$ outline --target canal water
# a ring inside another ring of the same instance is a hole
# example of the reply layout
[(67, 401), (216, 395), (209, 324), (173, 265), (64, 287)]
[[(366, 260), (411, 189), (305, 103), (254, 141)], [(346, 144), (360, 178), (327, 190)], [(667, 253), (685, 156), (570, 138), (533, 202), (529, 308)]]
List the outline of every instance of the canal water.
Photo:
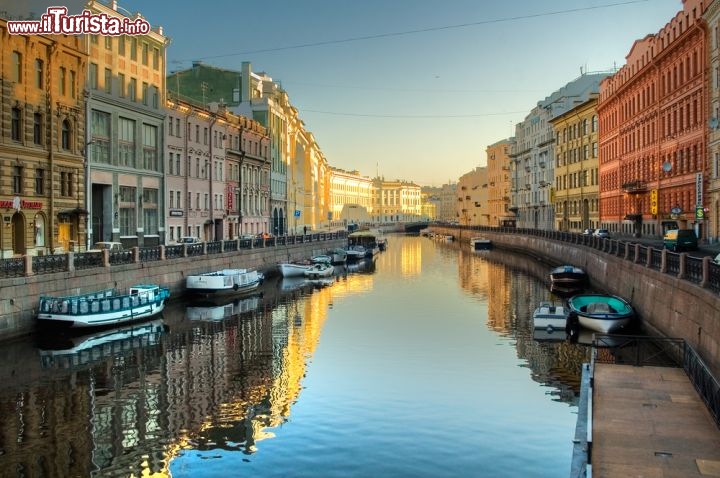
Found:
[(172, 302), (159, 319), (124, 330), (109, 331), (85, 337), (39, 336), (0, 346), (0, 476), (308, 477), (569, 477), (582, 363), (589, 360), (589, 348), (581, 333), (579, 344), (566, 343), (563, 333), (533, 335), (531, 313), (539, 301), (552, 298), (546, 283), (549, 266), (532, 258), (499, 250), (475, 253), (465, 244), (439, 242), (423, 237), (390, 235), (388, 249), (373, 262), (338, 271), (333, 281), (311, 283), (269, 277), (258, 295), (223, 304)]

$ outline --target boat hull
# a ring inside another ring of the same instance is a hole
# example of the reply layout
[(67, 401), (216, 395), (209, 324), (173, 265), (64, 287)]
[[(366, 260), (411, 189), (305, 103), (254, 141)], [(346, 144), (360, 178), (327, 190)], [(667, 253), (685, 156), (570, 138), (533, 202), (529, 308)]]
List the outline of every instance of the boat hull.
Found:
[(262, 284), (263, 276), (256, 271), (250, 271), (243, 269), (226, 269), (216, 272), (188, 276), (186, 279), (186, 291), (191, 294), (205, 296), (241, 295), (255, 291)]
[(595, 294), (588, 294), (586, 295), (576, 295), (568, 299), (568, 305), (572, 312), (576, 313), (578, 318), (579, 324), (583, 327), (601, 333), (612, 333), (622, 329), (629, 325), (635, 316), (634, 310), (630, 304), (620, 297), (614, 296)]
[(490, 250), (492, 249), (492, 243), (489, 239), (479, 238), (472, 238), (470, 241), (471, 249), (475, 251)]
[[(38, 324), (43, 326), (78, 329), (83, 328), (110, 327), (122, 324), (144, 320), (157, 315), (163, 311), (169, 293), (168, 289), (161, 289), (162, 292), (150, 300), (142, 301), (138, 297), (136, 302), (134, 296), (114, 296), (102, 299), (87, 301), (75, 301), (71, 298), (62, 298), (58, 299), (46, 298), (41, 299), (40, 310), (37, 316)], [(123, 306), (126, 298), (129, 302), (127, 307)]]
[(552, 270), (550, 273), (551, 284), (565, 287), (574, 286), (581, 286), (585, 284), (587, 280), (587, 276), (584, 270), (571, 266), (561, 266)]
[(282, 263), (278, 265), (280, 275), (283, 277), (303, 277), (306, 270), (310, 269), (310, 265), (295, 264), (289, 263)]
[(567, 321), (568, 311), (561, 305), (547, 302), (543, 302), (533, 313), (533, 323), (534, 329), (565, 330)]

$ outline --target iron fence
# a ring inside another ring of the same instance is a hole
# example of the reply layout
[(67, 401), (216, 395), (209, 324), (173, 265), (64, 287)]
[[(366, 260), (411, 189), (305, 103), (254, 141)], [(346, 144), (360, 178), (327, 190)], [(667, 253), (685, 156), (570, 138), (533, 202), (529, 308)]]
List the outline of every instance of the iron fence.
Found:
[(652, 249), (650, 261), (650, 265), (652, 269), (660, 271), (662, 266), (662, 250)]
[(74, 256), (74, 263), (75, 269), (88, 269), (103, 266), (103, 252), (84, 252), (82, 253), (76, 253)]
[(67, 270), (68, 258), (67, 254), (60, 255), (32, 256), (32, 269), (35, 274), (59, 272)]
[(160, 246), (155, 246), (153, 247), (139, 248), (139, 256), (141, 262), (147, 262), (156, 261), (160, 260), (161, 255)]
[(703, 274), (702, 259), (697, 258), (688, 256), (685, 259), (685, 265), (686, 279), (692, 282), (697, 283), (701, 283), (703, 279)]
[(166, 246), (165, 251), (165, 259), (171, 259), (183, 257), (184, 246), (182, 244), (176, 245)]

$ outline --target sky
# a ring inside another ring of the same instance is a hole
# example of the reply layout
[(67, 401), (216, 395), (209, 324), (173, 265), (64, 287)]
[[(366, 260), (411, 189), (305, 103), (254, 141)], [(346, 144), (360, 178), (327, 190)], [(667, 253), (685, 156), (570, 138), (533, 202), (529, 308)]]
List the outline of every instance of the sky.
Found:
[[(162, 25), (171, 42), (167, 54), (167, 72), (189, 68), (195, 59), (219, 67), (240, 70), (242, 61), (250, 61), (255, 72), (264, 72), (283, 85), (308, 131), (312, 132), (330, 166), (358, 171), (362, 176), (409, 180), (424, 186), (441, 186), (486, 163), (486, 147), (514, 135), (514, 128), (538, 102), (585, 72), (609, 71), (622, 66), (635, 40), (659, 31), (682, 7), (681, 0), (290, 0), (259, 1), (183, 0), (119, 0), (119, 6), (131, 12), (139, 11), (153, 26)], [(63, 4), (41, 0), (26, 0), (38, 10), (38, 4)]]

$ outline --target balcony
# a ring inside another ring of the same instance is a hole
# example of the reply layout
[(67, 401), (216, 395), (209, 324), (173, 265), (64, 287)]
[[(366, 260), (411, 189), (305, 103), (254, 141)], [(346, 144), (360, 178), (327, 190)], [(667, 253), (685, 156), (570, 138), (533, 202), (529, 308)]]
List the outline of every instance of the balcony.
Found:
[(635, 180), (627, 183), (624, 183), (621, 187), (624, 192), (628, 194), (642, 194), (648, 192), (648, 187), (646, 182), (639, 180)]

